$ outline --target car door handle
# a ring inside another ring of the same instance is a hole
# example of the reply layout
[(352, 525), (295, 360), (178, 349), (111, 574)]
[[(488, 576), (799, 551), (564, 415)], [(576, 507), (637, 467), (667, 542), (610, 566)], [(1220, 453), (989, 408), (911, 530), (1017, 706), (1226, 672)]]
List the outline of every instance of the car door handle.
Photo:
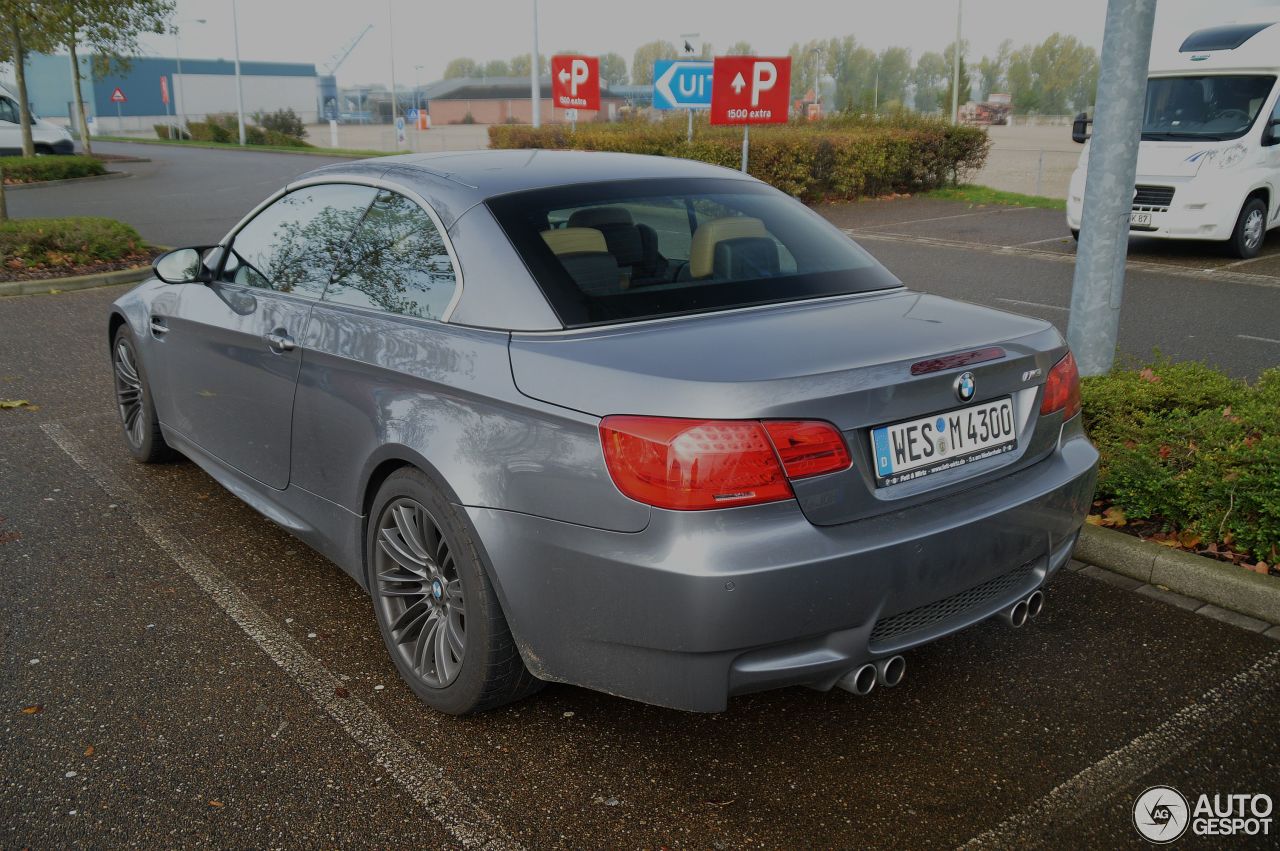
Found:
[(270, 349), (275, 352), (280, 353), (294, 350), (296, 347), (296, 342), (294, 338), (282, 330), (278, 330), (265, 334), (264, 338), (267, 342)]
[(152, 334), (156, 336), (161, 336), (167, 333), (169, 329), (168, 329), (164, 319), (161, 317), (152, 316), (149, 325)]

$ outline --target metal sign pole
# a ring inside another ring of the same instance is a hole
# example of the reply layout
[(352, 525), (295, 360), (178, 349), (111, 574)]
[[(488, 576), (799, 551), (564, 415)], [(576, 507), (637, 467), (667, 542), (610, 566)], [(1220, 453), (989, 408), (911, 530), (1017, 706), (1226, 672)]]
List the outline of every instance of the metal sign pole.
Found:
[(687, 136), (687, 142), (692, 142), (693, 134), (693, 109), (688, 109), (687, 112), (688, 119)]
[(1122, 301), (1131, 209), (1145, 99), (1147, 70), (1157, 0), (1108, 0), (1093, 136), (1089, 153), (1079, 247), (1075, 267), (1067, 336), (1083, 376), (1107, 373), (1114, 361)]
[(749, 132), (750, 125), (744, 125), (742, 147), (741, 170), (744, 174), (748, 172)]

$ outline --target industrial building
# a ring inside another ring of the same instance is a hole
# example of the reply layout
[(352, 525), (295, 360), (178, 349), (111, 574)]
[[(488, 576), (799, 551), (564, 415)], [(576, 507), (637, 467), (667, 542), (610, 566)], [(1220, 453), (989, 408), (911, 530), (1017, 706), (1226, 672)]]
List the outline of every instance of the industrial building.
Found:
[[(418, 101), (428, 109), (433, 125), (468, 123), (487, 124), (530, 123), (532, 116), (530, 97), (530, 79), (526, 77), (449, 78), (423, 87)], [(606, 87), (601, 87), (601, 110), (578, 110), (577, 121), (582, 122), (614, 120), (626, 101)], [(567, 121), (566, 110), (553, 107), (550, 77), (543, 77), (540, 83), (540, 118), (543, 123), (563, 123)]]
[[(229, 60), (189, 58), (178, 59), (166, 57), (140, 57), (131, 60), (128, 70), (95, 74), (93, 56), (81, 57), (82, 91), (86, 109), (98, 134), (150, 132), (153, 125), (170, 121), (169, 117), (185, 113), (188, 120), (201, 120), (205, 115), (237, 112), (235, 63)], [(292, 108), (306, 124), (317, 122), (318, 80), (315, 64), (241, 61), (241, 71), (245, 114)], [(36, 113), (46, 118), (65, 119), (75, 125), (70, 61), (67, 55), (32, 54), (26, 64), (28, 95)], [(112, 94), (118, 89), (125, 95), (122, 103), (112, 102)], [(162, 85), (169, 90), (169, 105), (164, 104)]]

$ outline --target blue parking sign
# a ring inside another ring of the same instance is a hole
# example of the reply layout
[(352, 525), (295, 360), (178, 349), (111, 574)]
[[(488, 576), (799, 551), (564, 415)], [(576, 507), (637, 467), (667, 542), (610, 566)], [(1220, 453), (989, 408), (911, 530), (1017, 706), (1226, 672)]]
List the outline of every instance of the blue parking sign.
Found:
[(709, 61), (685, 60), (657, 60), (654, 67), (653, 108), (664, 110), (677, 109), (708, 109), (711, 104), (713, 63)]

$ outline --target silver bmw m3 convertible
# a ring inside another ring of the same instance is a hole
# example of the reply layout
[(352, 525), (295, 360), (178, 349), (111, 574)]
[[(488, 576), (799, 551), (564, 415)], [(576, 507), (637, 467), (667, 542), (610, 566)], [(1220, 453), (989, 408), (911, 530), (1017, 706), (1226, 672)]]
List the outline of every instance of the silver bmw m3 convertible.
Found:
[(865, 693), (903, 678), (904, 651), (996, 615), (1017, 626), (1041, 610), (1044, 584), (1068, 559), (1092, 498), (1098, 457), (1081, 429), (1078, 370), (1061, 336), (1049, 323), (911, 291), (846, 236), (794, 199), (739, 173), (688, 161), (602, 153), (495, 151), (393, 158), (322, 167), (272, 195), (216, 245), (174, 251), (156, 260), (155, 276), (115, 302), (108, 321), (116, 396), (129, 452), (145, 463), (183, 454), (248, 503), (338, 564), (370, 593), (378, 627), (399, 673), (426, 703), (449, 714), (485, 710), (532, 693), (543, 680), (571, 683), (662, 706), (720, 712), (732, 695), (791, 685)]

